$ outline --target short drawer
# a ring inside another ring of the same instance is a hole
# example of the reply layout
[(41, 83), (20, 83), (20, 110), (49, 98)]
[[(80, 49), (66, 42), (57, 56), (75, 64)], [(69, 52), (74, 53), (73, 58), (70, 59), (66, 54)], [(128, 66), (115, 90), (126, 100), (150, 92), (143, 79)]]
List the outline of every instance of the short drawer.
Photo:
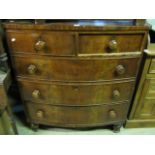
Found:
[(75, 36), (73, 33), (67, 32), (61, 32), (43, 31), (7, 31), (7, 37), (9, 46), (12, 53), (31, 53), (51, 55), (64, 56), (74, 55), (75, 51)]
[(41, 82), (37, 81), (37, 82), (18, 79), (18, 83), (20, 87), (20, 91), (24, 100), (39, 103), (45, 104), (60, 105), (78, 106), (91, 105), (109, 104), (126, 101), (130, 100), (134, 87), (134, 81), (109, 82), (103, 83), (55, 83)]
[(52, 125), (68, 127), (84, 127), (99, 126), (108, 124), (115, 123), (122, 121), (124, 121), (126, 118), (128, 107), (128, 103), (114, 105), (108, 106), (110, 105), (94, 106), (78, 107), (68, 106), (56, 106), (48, 105), (36, 104), (31, 102), (27, 102), (26, 104), (25, 102), (28, 112), (28, 114), (32, 122), (39, 124)]
[(155, 59), (152, 59), (151, 62), (150, 68), (149, 69), (149, 73), (155, 73)]
[(37, 57), (32, 58), (26, 57), (14, 57), (14, 68), (17, 76), (32, 77), (30, 78), (41, 79), (46, 79), (56, 81), (100, 81), (105, 80), (120, 79), (133, 77), (137, 76), (136, 75), (139, 64), (139, 58), (117, 59), (85, 59), (65, 59), (42, 57)]
[(79, 53), (82, 54), (100, 53), (104, 53), (119, 52), (128, 52), (141, 51), (143, 48), (143, 41), (144, 35), (142, 34), (80, 34), (79, 37)]

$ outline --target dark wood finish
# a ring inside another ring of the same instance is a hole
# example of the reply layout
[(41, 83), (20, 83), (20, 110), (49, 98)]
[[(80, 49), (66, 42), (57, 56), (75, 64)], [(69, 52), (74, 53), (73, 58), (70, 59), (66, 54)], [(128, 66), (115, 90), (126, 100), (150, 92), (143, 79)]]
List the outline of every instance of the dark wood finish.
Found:
[(58, 32), (40, 31), (41, 32), (31, 31), (9, 31), (7, 34), (8, 41), (10, 46), (10, 51), (11, 49), (12, 53), (28, 53), (45, 54), (50, 55), (65, 56), (74, 55), (75, 47), (75, 34), (74, 34), (70, 32)]
[(127, 52), (140, 51), (142, 47), (141, 48), (144, 37), (144, 34), (116, 34), (118, 33), (110, 34), (93, 34), (89, 33), (91, 34), (80, 34), (79, 39), (79, 53), (103, 53), (120, 52)]
[[(18, 76), (28, 77), (38, 79), (44, 79), (56, 81), (96, 81), (111, 80), (115, 79), (132, 78), (136, 77), (137, 69), (139, 65), (140, 59), (138, 58), (118, 59), (114, 58), (108, 59), (103, 58), (93, 59), (87, 59), (81, 58), (77, 59), (75, 58), (69, 59), (53, 58), (40, 56), (30, 57), (15, 56), (13, 62), (14, 60), (14, 66), (17, 77)], [(123, 67), (123, 72), (121, 71), (122, 69)]]
[[(36, 81), (38, 82), (19, 79), (18, 81), (20, 88), (21, 93), (24, 100), (29, 101), (45, 104), (60, 105), (80, 106), (89, 105), (109, 104), (113, 103), (114, 104), (118, 102), (127, 101), (131, 100), (131, 92), (133, 91), (134, 85), (134, 80), (117, 82), (101, 83), (53, 83), (38, 81)], [(123, 93), (125, 89), (126, 93)]]
[(37, 32), (35, 31), (26, 31), (22, 32), (18, 31), (9, 31), (7, 35), (10, 48), (13, 53), (33, 53), (49, 55), (66, 56), (70, 56), (75, 54), (75, 46), (77, 41), (78, 41), (79, 45), (79, 53), (101, 53), (122, 52), (127, 52), (140, 51), (142, 47), (142, 43), (144, 38), (144, 33), (135, 34), (135, 33), (126, 34), (116, 33), (117, 32), (110, 34), (102, 33), (96, 34), (92, 33), (86, 34), (88, 33), (79, 33), (78, 36), (78, 40), (76, 40), (76, 34), (78, 33), (72, 32), (66, 32), (68, 33), (61, 31), (56, 32), (42, 31)]
[[(61, 126), (70, 127), (82, 127), (101, 126), (107, 124), (111, 124), (119, 122), (124, 122), (125, 120), (124, 119), (126, 116), (127, 111), (128, 103), (119, 104), (111, 105), (90, 106), (81, 107), (81, 106), (76, 107), (74, 106), (59, 106), (47, 105), (32, 103), (26, 103), (26, 106), (28, 110), (28, 114), (31, 121), (40, 124)], [(111, 112), (113, 112), (115, 116), (112, 116)]]
[[(38, 20), (34, 24), (29, 21), (26, 23), (16, 21), (13, 23), (5, 23), (4, 27), (6, 31), (6, 36), (12, 61), (14, 71), (25, 107), (27, 118), (31, 126), (35, 127), (40, 124), (67, 127), (88, 127), (108, 125), (114, 125), (114, 131), (118, 131), (126, 119), (128, 108), (130, 104), (141, 59), (146, 44), (149, 27), (140, 24), (136, 26), (137, 21), (133, 20), (131, 22), (124, 20), (125, 22), (129, 22), (129, 25), (125, 24), (119, 25), (116, 20), (106, 21), (102, 26), (97, 26), (93, 22), (93, 20), (81, 23), (81, 21), (63, 21), (49, 22), (47, 25), (48, 20), (42, 21)], [(103, 26), (104, 24), (111, 23), (115, 23), (107, 26)]]

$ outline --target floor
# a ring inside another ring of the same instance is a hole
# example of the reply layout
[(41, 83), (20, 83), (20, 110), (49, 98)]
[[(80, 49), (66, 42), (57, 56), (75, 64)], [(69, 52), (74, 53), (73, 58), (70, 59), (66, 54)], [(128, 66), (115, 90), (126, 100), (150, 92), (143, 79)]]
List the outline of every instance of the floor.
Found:
[(109, 129), (98, 128), (94, 129), (81, 130), (65, 129), (61, 128), (45, 127), (40, 128), (37, 132), (34, 131), (25, 124), (26, 123), (20, 120), (23, 120), (20, 116), (16, 117), (16, 122), (19, 134), (22, 135), (155, 135), (155, 128), (141, 128), (129, 129), (125, 129), (122, 127), (120, 132), (118, 133), (113, 133), (113, 131)]

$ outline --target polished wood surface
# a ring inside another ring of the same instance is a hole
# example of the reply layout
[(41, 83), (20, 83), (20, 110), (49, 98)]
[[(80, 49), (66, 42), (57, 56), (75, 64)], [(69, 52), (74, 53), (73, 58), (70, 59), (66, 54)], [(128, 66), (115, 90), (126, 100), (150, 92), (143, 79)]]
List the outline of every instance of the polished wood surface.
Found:
[[(90, 105), (111, 104), (111, 103), (115, 104), (118, 102), (128, 101), (132, 98), (131, 97), (135, 82), (134, 81), (136, 80), (120, 81), (116, 82), (100, 83), (102, 82), (96, 83), (61, 83), (57, 82), (53, 83), (38, 81), (37, 82), (33, 81), (24, 80), (20, 78), (18, 81), (20, 88), (21, 93), (24, 100), (29, 101), (45, 104), (59, 105), (78, 106)], [(125, 89), (126, 93), (123, 93)]]
[(38, 56), (15, 56), (13, 59), (14, 65), (14, 69), (17, 76), (28, 77), (38, 79), (45, 79), (55, 81), (97, 81), (112, 80), (117, 79), (132, 78), (136, 77), (137, 69), (139, 66), (140, 59), (139, 58), (117, 59), (113, 57), (113, 58), (109, 59), (103, 58), (94, 59), (70, 58), (71, 59), (64, 58), (66, 59), (48, 57)]
[(79, 39), (79, 53), (100, 53), (123, 52), (127, 52), (140, 51), (142, 47), (141, 48), (144, 37), (143, 34), (121, 34), (117, 33), (111, 34), (93, 34), (89, 33), (91, 34), (80, 34)]
[(75, 50), (75, 34), (74, 34), (71, 32), (55, 32), (43, 31), (39, 32), (33, 31), (12, 31), (7, 34), (8, 41), (10, 46), (10, 51), (11, 49), (12, 53), (35, 53), (39, 54), (43, 53), (49, 55), (66, 56), (73, 55)]
[(82, 107), (84, 106), (77, 106), (79, 107), (73, 106), (57, 106), (42, 104), (38, 104), (30, 102), (26, 103), (26, 105), (28, 112), (29, 118), (31, 118), (30, 122), (31, 121), (35, 122), (40, 124), (51, 125), (66, 127), (81, 127), (100, 126), (105, 125), (116, 124), (124, 121), (125, 118), (127, 113), (128, 103), (119, 104), (111, 105), (88, 106)]
[(126, 118), (129, 105), (130, 105), (133, 94), (143, 52), (147, 42), (147, 38), (149, 27), (141, 24), (137, 25), (138, 21), (130, 25), (119, 25), (97, 26), (92, 21), (79, 23), (71, 22), (53, 22), (46, 24), (37, 20), (34, 24), (29, 22), (25, 23), (19, 22), (9, 23), (5, 23), (4, 26), (6, 33), (6, 37), (10, 53), (13, 68), (18, 84), (25, 107), (27, 118), (33, 127), (39, 124), (52, 125), (66, 127), (87, 127), (109, 125), (114, 125), (114, 130), (119, 130)]

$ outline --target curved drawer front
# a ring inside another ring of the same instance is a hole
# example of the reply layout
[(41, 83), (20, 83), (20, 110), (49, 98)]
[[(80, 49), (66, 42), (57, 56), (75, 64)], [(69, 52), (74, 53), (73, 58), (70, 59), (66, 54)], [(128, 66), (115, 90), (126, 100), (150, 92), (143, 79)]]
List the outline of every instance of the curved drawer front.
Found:
[(75, 36), (73, 33), (67, 32), (59, 32), (41, 31), (37, 31), (39, 32), (33, 31), (8, 31), (7, 34), (8, 41), (11, 53), (31, 53), (42, 54), (64, 56), (74, 55), (75, 47)]
[(56, 106), (46, 105), (36, 104), (31, 102), (30, 103), (26, 103), (26, 106), (28, 110), (28, 114), (32, 122), (37, 123), (52, 125), (68, 127), (80, 127), (99, 126), (109, 124), (117, 122), (124, 121), (126, 118), (128, 106), (128, 103), (112, 105), (93, 106), (79, 107)]
[(18, 82), (21, 90), (22, 95), (24, 100), (29, 101), (46, 104), (59, 105), (68, 105), (72, 106), (89, 105), (110, 104), (116, 102), (130, 100), (131, 95), (134, 87), (134, 81), (119, 82), (105, 83), (82, 83), (84, 84), (78, 83), (71, 83), (67, 84), (63, 83), (50, 83), (32, 82), (19, 80)]
[(56, 81), (100, 81), (105, 80), (120, 79), (134, 77), (136, 76), (137, 71), (139, 63), (139, 58), (117, 59), (66, 59), (62, 59), (44, 58), (40, 57), (36, 58), (22, 57), (14, 57), (14, 65), (16, 73), (17, 76), (32, 77), (30, 78), (40, 79), (44, 79)]
[(7, 32), (7, 37), (11, 52), (16, 53), (32, 53), (62, 56), (67, 56), (74, 55), (75, 53), (76, 48), (77, 46), (79, 50), (77, 52), (82, 54), (87, 53), (87, 54), (96, 53), (122, 52), (127, 52), (142, 51), (144, 47), (143, 48), (144, 33), (136, 33), (136, 34), (131, 32), (130, 34), (124, 32), (124, 33), (115, 31), (109, 34), (102, 32), (104, 33), (88, 33), (84, 32), (82, 33), (78, 32), (64, 31), (56, 31), (58, 32), (50, 31), (32, 31), (28, 30), (22, 31), (16, 30), (12, 31), (10, 30), (8, 31)]

